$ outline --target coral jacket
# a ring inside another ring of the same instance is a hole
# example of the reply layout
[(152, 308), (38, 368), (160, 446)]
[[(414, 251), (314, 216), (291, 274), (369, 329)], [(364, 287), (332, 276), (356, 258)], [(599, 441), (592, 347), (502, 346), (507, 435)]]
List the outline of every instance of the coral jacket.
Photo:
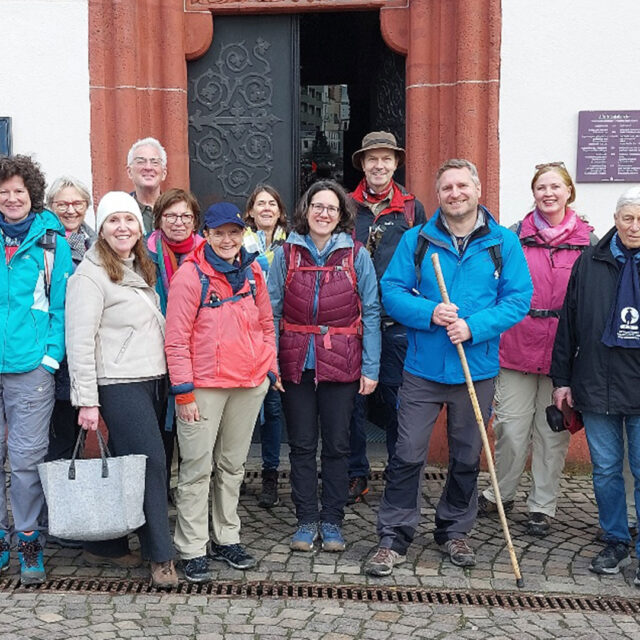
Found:
[(249, 267), (255, 282), (255, 299), (248, 278), (236, 294), (239, 298), (216, 307), (201, 307), (202, 287), (195, 263), (209, 279), (206, 300), (214, 294), (221, 300), (234, 296), (231, 286), (224, 275), (213, 269), (204, 256), (205, 245), (201, 245), (178, 270), (172, 280), (168, 298), (165, 348), (173, 393), (189, 393), (194, 388), (252, 388), (263, 383), (269, 371), (277, 372), (275, 333), (271, 306), (262, 269), (255, 261)]

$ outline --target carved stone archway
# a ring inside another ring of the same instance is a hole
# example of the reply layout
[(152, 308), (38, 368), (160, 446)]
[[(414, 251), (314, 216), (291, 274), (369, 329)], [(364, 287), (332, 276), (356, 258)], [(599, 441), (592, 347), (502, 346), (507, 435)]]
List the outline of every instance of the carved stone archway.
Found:
[(188, 185), (187, 84), (186, 61), (197, 58), (207, 50), (213, 36), (215, 15), (379, 9), (382, 36), (391, 49), (406, 56), (406, 94), (407, 186), (419, 196), (429, 210), (434, 207), (433, 173), (447, 157), (467, 157), (478, 164), (484, 189), (484, 202), (496, 212), (498, 201), (498, 115), (500, 32), (500, 0), (298, 0), (89, 0), (91, 122), (91, 140), (94, 194), (98, 198), (110, 188), (129, 188), (125, 170), (125, 155), (132, 141), (149, 134), (163, 141), (169, 156), (168, 185)]

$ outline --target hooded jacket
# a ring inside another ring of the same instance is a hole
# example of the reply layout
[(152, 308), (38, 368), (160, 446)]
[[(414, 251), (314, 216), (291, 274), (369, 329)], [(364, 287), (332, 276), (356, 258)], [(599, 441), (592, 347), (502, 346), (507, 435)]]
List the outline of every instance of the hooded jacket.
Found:
[[(497, 223), (486, 209), (482, 208), (486, 216), (486, 223), (469, 241), (461, 257), (451, 237), (438, 222), (441, 213), (439, 208), (426, 225), (412, 229), (404, 234), (381, 282), (383, 301), (386, 310), (393, 318), (407, 327), (408, 348), (404, 368), (413, 375), (435, 382), (446, 384), (460, 384), (466, 382), (456, 347), (451, 342), (444, 327), (432, 323), (434, 309), (442, 300), (432, 264), (431, 255), (437, 252), (451, 302), (459, 307), (458, 316), (466, 321), (471, 332), (471, 338), (463, 344), (473, 380), (493, 378), (499, 371), (498, 349), (500, 334), (523, 318), (529, 308), (533, 288), (524, 255), (516, 234)], [(429, 244), (420, 266), (421, 280), (418, 286), (414, 257), (420, 233)], [(498, 277), (488, 248), (499, 244), (503, 265)]]
[[(51, 371), (57, 369), (64, 356), (65, 348), (64, 310), (67, 281), (73, 269), (70, 249), (64, 237), (64, 228), (52, 212), (45, 210), (36, 214), (27, 235), (8, 264), (4, 258), (5, 252), (4, 234), (0, 233), (0, 249), (2, 256), (0, 263), (0, 333), (3, 337), (0, 345), (0, 373), (25, 373), (43, 365)], [(49, 296), (46, 292), (45, 261), (43, 248), (37, 244), (48, 230), (57, 232), (53, 269), (51, 275)]]
[(605, 346), (601, 339), (616, 296), (620, 265), (612, 255), (609, 245), (616, 230), (614, 226), (595, 246), (588, 248), (574, 264), (561, 313), (553, 350), (551, 370), (550, 374), (556, 387), (570, 386), (575, 406), (577, 410), (605, 414), (640, 415), (640, 350)]

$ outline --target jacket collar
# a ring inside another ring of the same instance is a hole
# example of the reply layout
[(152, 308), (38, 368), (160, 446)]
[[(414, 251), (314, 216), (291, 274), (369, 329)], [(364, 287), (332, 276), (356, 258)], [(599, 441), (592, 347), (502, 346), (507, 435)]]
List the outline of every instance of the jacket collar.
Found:
[[(354, 246), (354, 242), (352, 237), (350, 234), (343, 232), (338, 232), (336, 235), (335, 242), (333, 246), (333, 250), (345, 248), (350, 248)], [(307, 249), (307, 244), (304, 236), (295, 231), (291, 231), (287, 239), (288, 244), (295, 244)]]
[[(146, 288), (149, 286), (143, 278), (136, 272), (125, 265), (123, 265), (123, 277), (122, 282), (116, 283), (124, 286), (128, 286), (140, 288)], [(97, 266), (102, 268), (103, 264), (98, 251), (96, 243), (89, 248), (85, 254), (85, 258)]]

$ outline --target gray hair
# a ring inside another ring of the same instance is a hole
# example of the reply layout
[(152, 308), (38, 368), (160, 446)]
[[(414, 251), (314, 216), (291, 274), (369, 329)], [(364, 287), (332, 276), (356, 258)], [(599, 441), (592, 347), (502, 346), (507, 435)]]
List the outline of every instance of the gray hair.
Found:
[(138, 140), (132, 145), (127, 155), (127, 166), (131, 165), (133, 161), (136, 150), (141, 146), (150, 145), (156, 147), (160, 155), (163, 167), (167, 167), (167, 154), (164, 148), (158, 140), (152, 137), (147, 137)]
[(450, 169), (461, 169), (465, 168), (468, 169), (471, 175), (472, 179), (476, 186), (480, 186), (480, 180), (476, 166), (471, 162), (465, 159), (457, 159), (453, 158), (446, 161), (438, 170), (436, 174), (436, 190), (438, 189), (441, 176), (446, 171)]
[(51, 209), (53, 202), (55, 198), (61, 190), (71, 187), (76, 189), (81, 195), (83, 199), (87, 201), (89, 207), (92, 205), (92, 200), (90, 192), (83, 182), (74, 177), (67, 175), (63, 175), (56, 179), (52, 184), (47, 193), (46, 200), (46, 204), (47, 208)]
[(640, 186), (631, 187), (624, 192), (622, 194), (617, 201), (615, 213), (619, 213), (621, 209), (627, 206), (640, 206)]

